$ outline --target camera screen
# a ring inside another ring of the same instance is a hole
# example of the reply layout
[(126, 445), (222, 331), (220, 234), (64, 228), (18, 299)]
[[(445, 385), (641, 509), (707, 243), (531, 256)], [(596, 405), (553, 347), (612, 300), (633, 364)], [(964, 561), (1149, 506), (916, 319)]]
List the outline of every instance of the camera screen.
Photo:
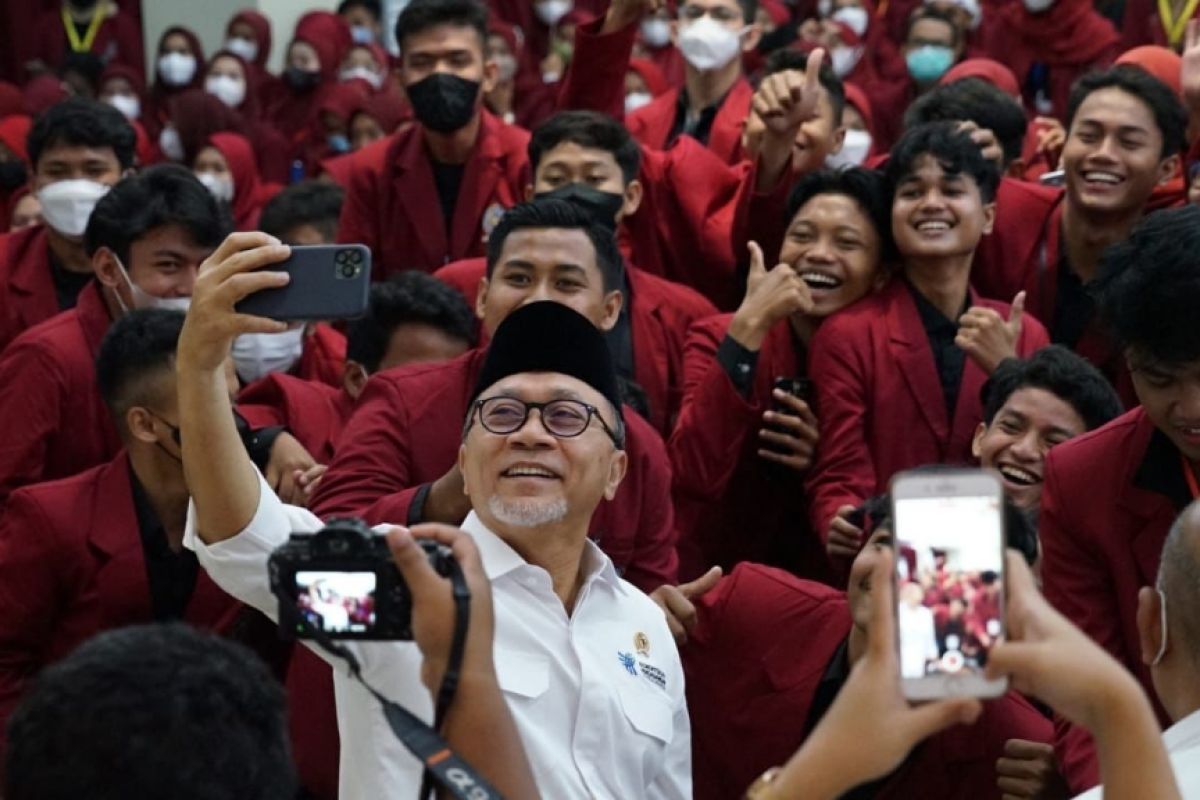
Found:
[(902, 677), (909, 678), (956, 673), (981, 674), (991, 646), (1003, 632), (1003, 556), (1000, 500), (992, 495), (900, 499), (896, 501), (895, 544), (897, 578), (897, 613)]
[(375, 590), (377, 577), (373, 571), (359, 572), (302, 571), (295, 574), (299, 612), (312, 626), (329, 634), (366, 633), (374, 628), (376, 620)]

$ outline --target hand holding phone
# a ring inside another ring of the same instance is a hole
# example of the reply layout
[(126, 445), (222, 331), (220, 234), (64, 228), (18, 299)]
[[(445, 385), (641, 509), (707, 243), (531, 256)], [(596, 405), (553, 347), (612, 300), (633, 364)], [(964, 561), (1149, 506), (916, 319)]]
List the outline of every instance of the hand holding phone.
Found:
[(799, 377), (777, 377), (773, 383), (772, 410), (764, 413), (764, 429), (760, 431), (761, 446), (758, 454), (767, 460), (794, 470), (803, 471), (811, 465), (819, 432), (817, 419), (811, 408), (812, 385), (810, 379)]

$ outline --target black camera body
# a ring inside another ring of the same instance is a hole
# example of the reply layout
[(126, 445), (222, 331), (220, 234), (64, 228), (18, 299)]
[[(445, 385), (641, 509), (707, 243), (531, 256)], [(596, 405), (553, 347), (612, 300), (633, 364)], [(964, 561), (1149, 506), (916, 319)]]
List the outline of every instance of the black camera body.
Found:
[[(270, 586), (279, 601), (279, 628), (283, 636), (291, 638), (314, 638), (312, 629), (320, 630), (330, 639), (379, 640), (411, 640), (412, 599), (410, 591), (395, 564), (385, 536), (374, 531), (358, 518), (336, 518), (328, 521), (324, 528), (314, 533), (292, 533), (287, 541), (273, 552), (268, 559)], [(430, 541), (418, 540), (435, 571), (444, 576), (449, 576), (453, 559), (449, 549)]]

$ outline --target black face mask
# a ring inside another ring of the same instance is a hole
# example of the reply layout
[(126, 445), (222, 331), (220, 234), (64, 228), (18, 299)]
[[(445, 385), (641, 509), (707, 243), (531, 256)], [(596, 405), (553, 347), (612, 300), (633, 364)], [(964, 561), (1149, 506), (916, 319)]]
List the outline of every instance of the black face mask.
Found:
[(450, 74), (438, 73), (429, 76), (407, 87), (406, 91), (416, 117), (425, 127), (440, 133), (450, 133), (463, 127), (470, 122), (476, 111), (475, 104), (481, 84), (477, 81), (472, 81)]
[(615, 231), (617, 225), (616, 216), (623, 206), (624, 196), (617, 193), (602, 191), (582, 183), (571, 183), (537, 195), (538, 198), (550, 198), (568, 201), (586, 210), (595, 223)]
[(312, 90), (317, 86), (320, 81), (320, 73), (307, 71), (294, 67), (288, 67), (283, 74), (283, 78), (286, 84), (292, 89), (297, 92), (307, 92)]
[(27, 175), (24, 164), (19, 161), (8, 161), (4, 162), (0, 162), (0, 191), (11, 192), (26, 183)]

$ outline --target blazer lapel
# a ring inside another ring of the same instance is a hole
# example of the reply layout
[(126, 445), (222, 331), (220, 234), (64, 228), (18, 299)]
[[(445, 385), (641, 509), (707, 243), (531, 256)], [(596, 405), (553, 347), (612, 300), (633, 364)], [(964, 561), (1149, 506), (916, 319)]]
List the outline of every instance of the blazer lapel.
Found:
[(498, 120), (483, 111), (478, 138), (470, 159), (466, 162), (453, 220), (451, 239), (451, 258), (456, 259), (464, 258), (481, 249), (485, 231), (481, 225), (489, 202), (494, 200), (496, 187), (502, 176), (500, 161), (502, 154), (502, 143), (499, 138)]
[[(430, 159), (425, 151), (420, 126), (415, 126), (410, 131), (393, 164), (392, 195), (398, 199), (400, 219), (405, 220), (416, 239), (425, 263), (445, 262), (448, 251), (446, 231)], [(384, 229), (390, 229), (399, 220), (389, 219), (385, 210)]]
[(745, 119), (753, 91), (748, 81), (742, 78), (729, 91), (714, 119), (707, 146), (725, 162), (732, 164), (737, 162), (741, 153), (741, 142)]
[(128, 457), (123, 452), (103, 469), (94, 485), (92, 504), (94, 511), (90, 523), (89, 540), (97, 556), (98, 567), (95, 581), (103, 616), (112, 623), (129, 624), (134, 621), (152, 619), (152, 609), (149, 584), (137, 517), (134, 508)]
[(889, 339), (889, 349), (899, 368), (907, 387), (927, 424), (940, 442), (945, 442), (949, 432), (944, 397), (927, 337), (914, 302), (902, 279), (896, 278), (888, 290), (890, 296), (886, 314)]

